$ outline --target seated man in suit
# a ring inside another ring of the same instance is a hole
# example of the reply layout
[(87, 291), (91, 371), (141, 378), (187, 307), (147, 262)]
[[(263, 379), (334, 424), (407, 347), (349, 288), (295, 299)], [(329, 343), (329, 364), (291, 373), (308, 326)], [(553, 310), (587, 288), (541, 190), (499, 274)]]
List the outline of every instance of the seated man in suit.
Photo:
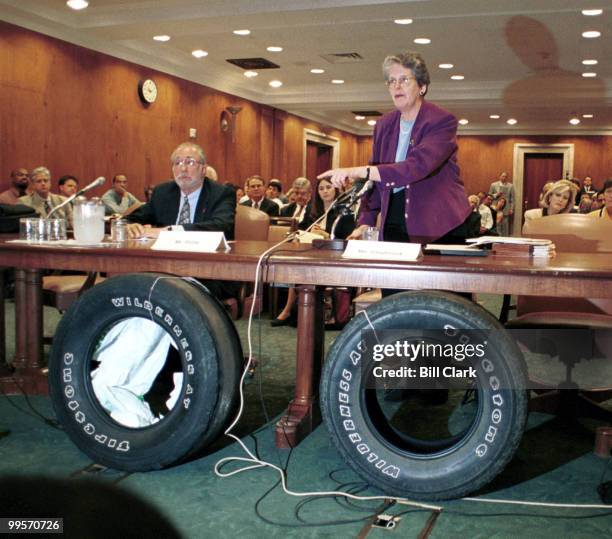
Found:
[[(41, 166), (33, 169), (30, 175), (30, 183), (32, 190), (31, 194), (23, 196), (18, 199), (19, 203), (32, 207), (42, 218), (47, 218), (54, 208), (63, 203), (67, 198), (57, 194), (51, 193), (51, 172), (45, 167)], [(72, 223), (72, 208), (69, 203), (53, 213), (52, 218), (67, 219), (70, 224)]]
[[(210, 180), (205, 176), (206, 166), (206, 159), (203, 149), (195, 143), (186, 142), (179, 145), (170, 156), (174, 180), (159, 185), (154, 188), (150, 201), (144, 204), (125, 218), (129, 221), (127, 234), (131, 239), (146, 236), (156, 237), (161, 229), (174, 225), (182, 225), (185, 231), (223, 231), (227, 240), (232, 240), (234, 235), (235, 203), (234, 189)], [(214, 296), (223, 299), (234, 297), (236, 290), (234, 283), (205, 280), (204, 284)]]
[[(144, 204), (128, 216), (128, 234), (130, 238), (138, 238), (144, 236), (157, 236), (160, 229), (173, 225), (182, 225), (185, 230), (216, 231), (224, 232), (227, 239), (232, 240), (234, 235), (235, 201), (234, 191), (227, 186), (212, 181), (205, 177), (206, 161), (204, 152), (200, 146), (191, 142), (186, 142), (179, 145), (170, 156), (174, 180), (159, 185), (154, 188), (150, 201)], [(151, 229), (142, 225), (151, 225)]]
[(298, 223), (304, 218), (307, 204), (311, 201), (312, 195), (311, 183), (306, 177), (299, 177), (294, 180), (292, 187), (292, 190), (295, 196), (295, 201), (283, 207), (281, 211), (281, 216), (288, 217), (292, 217), (296, 218)]
[(248, 178), (246, 182), (248, 200), (241, 203), (241, 205), (253, 207), (262, 211), (273, 217), (278, 216), (279, 214), (279, 205), (269, 199), (265, 198), (265, 188), (263, 179), (257, 175), (253, 175)]

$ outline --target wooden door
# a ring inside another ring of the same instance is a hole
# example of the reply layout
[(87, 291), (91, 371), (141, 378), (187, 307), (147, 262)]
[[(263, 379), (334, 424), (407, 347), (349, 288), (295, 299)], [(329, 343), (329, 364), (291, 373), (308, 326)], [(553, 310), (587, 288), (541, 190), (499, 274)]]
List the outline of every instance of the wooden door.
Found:
[(316, 177), (320, 174), (332, 168), (332, 157), (333, 147), (328, 145), (307, 141), (306, 177), (310, 180), (313, 185), (316, 185)]
[(534, 153), (532, 154), (526, 153), (524, 163), (523, 198), (523, 211), (529, 209), (538, 208), (539, 197), (541, 190), (545, 183), (552, 181), (557, 181), (563, 177), (563, 154), (559, 153)]

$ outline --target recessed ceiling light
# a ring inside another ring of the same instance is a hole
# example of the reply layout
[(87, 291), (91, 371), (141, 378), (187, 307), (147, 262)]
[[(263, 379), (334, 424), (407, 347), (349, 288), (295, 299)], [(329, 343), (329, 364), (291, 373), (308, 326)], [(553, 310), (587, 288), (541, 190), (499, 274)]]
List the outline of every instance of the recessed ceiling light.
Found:
[(451, 69), (455, 66), (453, 64), (449, 63), (442, 63), (441, 65), (440, 63), (438, 67), (442, 69)]
[(269, 82), (269, 85), (274, 88), (276, 88), (281, 87), (283, 83), (281, 81), (277, 80), (273, 80)]
[(166, 35), (157, 35), (152, 38), (155, 40), (161, 42), (166, 42), (170, 40), (171, 38), (170, 36)]
[(573, 125), (577, 125), (580, 124), (580, 119), (576, 118), (571, 118), (569, 121), (569, 123)]
[(283, 50), (283, 48), (279, 46), (269, 46), (268, 48), (267, 46), (267, 51), (272, 52), (282, 52)]
[(368, 125), (372, 126), (376, 125), (376, 120), (368, 120)]
[(489, 115), (489, 118), (492, 119), (499, 119), (500, 117), (501, 116), (497, 114), (496, 114)]
[(598, 60), (594, 59), (584, 59), (586, 60), (582, 60), (582, 64), (585, 65), (596, 65), (598, 64)]
[(208, 54), (208, 52), (201, 49), (199, 49), (192, 51), (192, 55), (197, 58), (202, 58), (207, 56)]
[(258, 72), (249, 70), (250, 71), (246, 71), (242, 74), (248, 78), (252, 78), (258, 76)]
[(429, 44), (431, 43), (431, 39), (427, 38), (416, 38), (415, 40), (414, 38), (414, 43), (419, 44)]
[(69, 7), (74, 10), (80, 10), (88, 7), (89, 3), (87, 0), (68, 0), (66, 3), (68, 7)]
[(404, 25), (412, 24), (413, 20), (414, 19), (406, 18), (404, 19), (395, 19), (394, 22), (395, 24)]
[(365, 116), (361, 115), (357, 115), (353, 118), (355, 118), (355, 120), (364, 120), (365, 118)]
[(463, 125), (467, 125), (469, 122), (470, 121), (464, 118), (458, 121), (459, 124)]
[(515, 125), (517, 122), (517, 120), (513, 118), (511, 118), (506, 121), (509, 125)]
[(582, 10), (582, 14), (586, 16), (597, 16), (602, 14), (604, 10), (600, 9), (584, 9), (586, 10)]
[(232, 32), (236, 35), (245, 36), (250, 34), (251, 32), (250, 30), (246, 29), (238, 29), (240, 30), (235, 30)]
[(464, 80), (465, 77), (462, 75), (452, 75), (450, 78), (453, 80)]
[(325, 70), (323, 69), (318, 68), (314, 68), (310, 70), (310, 73), (315, 74), (320, 74), (325, 73)]
[(335, 84), (344, 84), (345, 81), (341, 79), (334, 79), (330, 81), (332, 82), (330, 83)]
[(597, 76), (597, 73), (593, 72), (584, 72), (586, 73), (582, 73), (582, 76), (586, 78), (592, 78)]
[(598, 31), (593, 30), (591, 31), (586, 31), (582, 33), (582, 37), (587, 38), (595, 38), (600, 37), (601, 33)]
[(594, 117), (594, 115), (592, 114), (584, 114), (581, 116), (585, 119), (590, 119)]

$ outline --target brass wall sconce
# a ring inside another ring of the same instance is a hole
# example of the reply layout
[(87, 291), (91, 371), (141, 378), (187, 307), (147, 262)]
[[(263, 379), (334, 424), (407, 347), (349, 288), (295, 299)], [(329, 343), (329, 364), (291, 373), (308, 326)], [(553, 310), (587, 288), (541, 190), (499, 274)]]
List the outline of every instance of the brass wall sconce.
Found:
[(229, 132), (231, 135), (231, 140), (233, 144), (235, 141), (235, 133), (236, 117), (238, 113), (243, 109), (239, 106), (228, 106), (222, 111), (220, 119), (220, 125), (221, 131), (225, 133)]

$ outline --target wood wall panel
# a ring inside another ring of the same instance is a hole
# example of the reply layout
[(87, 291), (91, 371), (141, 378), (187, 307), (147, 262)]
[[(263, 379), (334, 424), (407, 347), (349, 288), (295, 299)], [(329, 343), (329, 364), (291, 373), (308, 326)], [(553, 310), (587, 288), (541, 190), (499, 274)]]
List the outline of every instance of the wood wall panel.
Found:
[[(146, 185), (159, 183), (170, 178), (169, 156), (173, 148), (188, 137), (188, 128), (197, 128), (197, 141), (205, 150), (208, 160), (217, 170), (220, 180), (242, 184), (247, 175), (259, 173), (266, 178), (277, 177), (287, 186), (302, 173), (302, 139), (305, 126), (341, 138), (341, 166), (352, 165), (357, 154), (358, 137), (263, 105), (239, 98), (184, 80), (8, 24), (0, 21), (0, 191), (7, 187), (10, 170), (21, 166), (31, 169), (42, 164), (51, 169), (54, 180), (64, 173), (76, 174), (85, 183), (100, 175), (110, 178), (119, 171), (127, 174), (133, 194), (141, 196)], [(137, 81), (147, 77), (155, 78), (159, 92), (158, 100), (152, 106), (144, 107), (137, 96)], [(243, 107), (236, 117), (234, 141), (219, 129), (221, 111), (231, 104)], [(95, 193), (101, 194), (109, 185)]]

